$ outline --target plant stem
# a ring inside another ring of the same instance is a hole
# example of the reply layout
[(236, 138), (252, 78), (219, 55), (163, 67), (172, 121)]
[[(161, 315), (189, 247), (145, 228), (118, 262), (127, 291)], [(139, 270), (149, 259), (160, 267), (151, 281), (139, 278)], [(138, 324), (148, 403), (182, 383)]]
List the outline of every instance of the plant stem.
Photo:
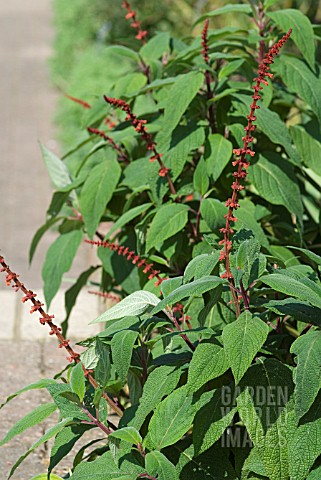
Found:
[[(170, 307), (167, 307), (165, 312), (168, 317), (172, 322), (178, 331), (181, 332), (181, 328), (177, 320)], [(188, 346), (193, 352), (195, 351), (195, 347), (191, 341), (185, 333), (180, 333), (181, 338), (183, 339)]]
[(96, 425), (99, 428), (107, 435), (109, 435), (113, 432), (101, 422), (100, 422), (98, 418), (95, 418), (85, 406), (84, 403), (81, 408), (82, 408), (82, 410), (90, 419), (92, 424)]

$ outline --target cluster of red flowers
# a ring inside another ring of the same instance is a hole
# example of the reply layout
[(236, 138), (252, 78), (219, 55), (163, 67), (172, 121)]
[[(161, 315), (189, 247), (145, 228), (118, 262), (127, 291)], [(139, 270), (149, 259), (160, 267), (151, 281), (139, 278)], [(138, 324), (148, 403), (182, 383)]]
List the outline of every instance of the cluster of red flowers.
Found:
[(155, 282), (155, 286), (159, 286), (164, 280), (167, 280), (167, 278), (161, 278), (159, 275), (160, 271), (153, 268), (153, 264), (149, 263), (144, 259), (143, 259), (133, 251), (126, 247), (114, 244), (116, 243), (106, 241), (102, 241), (84, 240), (88, 243), (99, 247), (108, 248), (113, 251), (117, 251), (118, 255), (121, 255), (125, 257), (135, 265), (139, 268), (143, 268), (143, 273), (149, 274), (148, 279), (151, 280), (154, 278), (157, 278), (157, 281)]
[(252, 157), (256, 154), (248, 145), (253, 142), (252, 132), (257, 128), (253, 123), (256, 119), (255, 110), (261, 108), (257, 105), (257, 101), (261, 99), (259, 92), (264, 88), (260, 85), (269, 85), (264, 77), (273, 78), (273, 75), (269, 72), (270, 68), (269, 65), (274, 62), (274, 57), (278, 54), (280, 49), (291, 35), (292, 28), (268, 51), (258, 69), (258, 77), (254, 78), (255, 84), (252, 88), (254, 89), (253, 101), (250, 107), (250, 113), (247, 117), (248, 123), (244, 129), (246, 133), (242, 138), (244, 147), (232, 150), (238, 158), (233, 162), (233, 166), (238, 166), (238, 170), (233, 173), (235, 180), (232, 184), (233, 195), (227, 200), (226, 205), (229, 209), (227, 214), (225, 215), (226, 223), (225, 227), (219, 230), (224, 234), (224, 238), (219, 243), (224, 246), (220, 253), (220, 259), (225, 261), (226, 270), (222, 276), (224, 278), (233, 279), (233, 274), (231, 273), (230, 266), (229, 254), (232, 247), (232, 243), (229, 236), (235, 232), (231, 227), (231, 222), (236, 223), (237, 219), (234, 215), (234, 211), (240, 206), (238, 202), (238, 195), (239, 191), (243, 190), (244, 186), (240, 184), (241, 179), (245, 179), (247, 175), (247, 169), (250, 164), (246, 159), (247, 154)]
[(136, 115), (132, 111), (129, 105), (123, 100), (106, 96), (104, 96), (105, 101), (110, 104), (122, 110), (127, 114), (126, 121), (130, 121), (134, 128), (139, 133), (146, 144), (147, 150), (151, 151), (154, 154), (150, 157), (150, 161), (153, 162), (157, 160), (160, 166), (159, 176), (166, 177), (170, 186), (171, 193), (176, 194), (176, 192), (169, 175), (169, 169), (165, 167), (161, 159), (162, 155), (157, 151), (156, 146), (156, 142), (154, 142), (151, 134), (147, 132), (146, 125), (147, 121), (142, 119), (138, 119)]
[(202, 33), (202, 47), (203, 47), (202, 51), (202, 55), (205, 62), (206, 63), (208, 64), (209, 60), (209, 56), (208, 35), (208, 31), (209, 21), (210, 20), (206, 19)]
[(146, 42), (147, 31), (141, 29), (141, 23), (137, 20), (136, 16), (136, 12), (132, 9), (128, 1), (124, 0), (123, 0), (122, 7), (126, 9), (128, 13), (126, 15), (126, 19), (131, 21), (130, 27), (131, 25), (131, 27), (136, 29), (137, 31), (136, 39), (140, 40), (144, 45)]
[(67, 94), (65, 94), (65, 97), (74, 102), (82, 106), (87, 109), (90, 109), (91, 107), (91, 105), (87, 102), (83, 100), (72, 96)]

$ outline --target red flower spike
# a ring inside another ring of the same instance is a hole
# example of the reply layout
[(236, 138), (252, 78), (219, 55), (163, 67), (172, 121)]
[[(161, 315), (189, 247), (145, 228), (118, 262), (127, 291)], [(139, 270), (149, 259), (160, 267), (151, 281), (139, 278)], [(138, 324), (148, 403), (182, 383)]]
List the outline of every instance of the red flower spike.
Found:
[(229, 254), (232, 247), (230, 236), (233, 232), (230, 226), (230, 222), (234, 222), (238, 219), (233, 215), (233, 211), (239, 208), (238, 197), (238, 192), (245, 188), (240, 182), (241, 179), (246, 179), (247, 174), (246, 170), (249, 166), (250, 162), (246, 161), (246, 155), (253, 157), (256, 153), (248, 147), (248, 144), (253, 142), (254, 139), (250, 132), (254, 131), (257, 127), (251, 123), (256, 120), (255, 111), (260, 108), (256, 102), (262, 98), (257, 92), (263, 89), (262, 85), (268, 85), (266, 78), (273, 78), (273, 74), (269, 72), (270, 68), (268, 65), (273, 64), (273, 58), (278, 54), (280, 49), (287, 40), (291, 34), (292, 30), (291, 28), (287, 34), (282, 37), (268, 52), (259, 66), (258, 71), (258, 76), (252, 80), (256, 83), (252, 87), (254, 94), (252, 97), (253, 101), (250, 106), (250, 112), (247, 116), (248, 121), (247, 125), (244, 129), (246, 135), (242, 137), (243, 147), (234, 149), (233, 154), (241, 158), (232, 161), (233, 166), (238, 165), (238, 170), (232, 174), (235, 179), (231, 186), (233, 192), (232, 197), (227, 200), (225, 205), (229, 209), (227, 214), (224, 216), (226, 220), (225, 228), (221, 228), (220, 232), (224, 234), (224, 238), (218, 243), (225, 247), (221, 250), (219, 260), (225, 262), (226, 271), (220, 277), (226, 278), (230, 281), (232, 294), (236, 310), (239, 310), (237, 297), (233, 288), (234, 284), (233, 276), (230, 269), (230, 263)]
[(90, 109), (91, 107), (91, 105), (83, 100), (81, 99), (76, 98), (67, 94), (65, 94), (65, 97), (74, 102), (82, 106), (87, 109)]
[(125, 17), (128, 20), (133, 20), (130, 25), (132, 27), (136, 29), (137, 29), (137, 33), (136, 37), (137, 39), (142, 41), (143, 44), (147, 43), (146, 42), (145, 38), (147, 35), (147, 31), (143, 31), (140, 23), (137, 19), (136, 17), (136, 13), (131, 7), (129, 2), (127, 1), (123, 1), (122, 6), (128, 12)]
[(209, 57), (208, 52), (209, 54), (208, 37), (208, 33), (209, 19), (206, 19), (204, 25), (201, 38), (202, 38), (202, 42), (201, 43), (203, 48), (202, 51), (202, 55), (205, 63), (209, 64)]

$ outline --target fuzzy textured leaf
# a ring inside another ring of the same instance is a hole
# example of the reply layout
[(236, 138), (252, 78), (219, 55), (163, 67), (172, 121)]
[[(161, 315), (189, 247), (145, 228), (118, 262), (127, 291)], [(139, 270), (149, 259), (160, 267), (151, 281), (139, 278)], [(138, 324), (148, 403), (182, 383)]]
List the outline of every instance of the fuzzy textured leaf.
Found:
[(304, 301), (307, 301), (311, 304), (321, 309), (321, 296), (316, 293), (310, 286), (304, 284), (302, 280), (298, 280), (289, 276), (276, 273), (261, 277), (261, 281), (277, 291)]
[(60, 287), (62, 279), (64, 273), (69, 271), (77, 251), (80, 245), (83, 235), (82, 231), (78, 230), (74, 230), (62, 235), (55, 240), (48, 249), (42, 271), (42, 276), (44, 283), (44, 294), (47, 306), (48, 309), (51, 302)]
[(268, 326), (261, 320), (257, 317), (253, 317), (249, 311), (245, 311), (240, 315), (236, 321), (225, 326), (223, 333), (223, 338), (224, 348), (236, 382), (237, 384), (248, 369), (254, 357), (263, 345), (269, 332)]
[(225, 353), (223, 348), (215, 344), (207, 343), (200, 343), (197, 347), (193, 355), (188, 372), (188, 376), (187, 387), (189, 392), (195, 392), (202, 386), (209, 381), (225, 373), (229, 366)]
[(113, 360), (117, 373), (123, 385), (126, 383), (128, 370), (131, 362), (132, 352), (138, 334), (139, 333), (131, 330), (124, 330), (116, 333), (112, 338), (111, 345)]
[(187, 222), (188, 218), (188, 206), (181, 204), (168, 204), (161, 207), (157, 212), (151, 223), (146, 242), (146, 253), (153, 247), (160, 247), (163, 241), (171, 237), (183, 229)]
[(158, 297), (154, 294), (150, 292), (141, 290), (133, 293), (129, 295), (120, 302), (116, 304), (90, 323), (91, 324), (113, 320), (122, 318), (128, 316), (139, 316), (151, 307), (157, 305), (160, 301)]
[(158, 451), (153, 451), (146, 454), (145, 460), (146, 468), (149, 475), (153, 476), (157, 476), (157, 480), (179, 480), (178, 474), (174, 465), (168, 460), (164, 454)]
[(214, 183), (220, 176), (226, 166), (229, 162), (231, 158), (233, 146), (231, 142), (225, 138), (220, 134), (210, 134), (207, 139), (205, 146), (205, 158), (206, 162), (207, 172), (211, 177)]

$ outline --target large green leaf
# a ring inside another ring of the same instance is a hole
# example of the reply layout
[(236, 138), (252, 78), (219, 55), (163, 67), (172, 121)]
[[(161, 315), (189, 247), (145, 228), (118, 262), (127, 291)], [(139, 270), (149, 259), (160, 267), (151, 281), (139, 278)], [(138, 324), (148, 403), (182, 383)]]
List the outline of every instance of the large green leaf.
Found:
[(174, 453), (177, 448), (180, 455), (176, 468), (178, 470), (180, 480), (236, 480), (239, 478), (236, 474), (229, 460), (230, 449), (224, 448), (218, 443), (202, 454), (195, 456), (193, 444), (183, 451), (179, 445), (170, 448)]
[(158, 297), (154, 294), (147, 291), (142, 290), (133, 293), (129, 295), (124, 299), (106, 311), (97, 318), (89, 323), (91, 324), (113, 320), (122, 318), (128, 316), (139, 316), (151, 307), (157, 305), (160, 301)]
[(226, 282), (219, 277), (213, 276), (206, 276), (187, 284), (180, 286), (172, 292), (165, 298), (157, 304), (155, 308), (152, 310), (152, 314), (155, 314), (166, 308), (167, 305), (172, 305), (176, 303), (185, 298), (192, 296), (199, 296), (206, 292), (214, 289)]
[(293, 298), (288, 298), (281, 300), (272, 300), (262, 305), (266, 308), (280, 315), (289, 315), (298, 320), (306, 323), (310, 323), (319, 327), (321, 327), (321, 309), (310, 305), (308, 302), (301, 301)]
[(152, 451), (147, 454), (145, 458), (146, 469), (149, 475), (157, 477), (158, 480), (179, 480), (178, 474), (176, 470), (174, 465), (165, 457), (165, 455), (158, 451)]
[(291, 347), (291, 353), (297, 355), (296, 361), (298, 365), (294, 371), (294, 381), (296, 385), (295, 390), (295, 410), (298, 418), (301, 418), (309, 409), (313, 403), (321, 386), (321, 371), (320, 367), (321, 351), (321, 331), (310, 331), (304, 335), (297, 338)]
[(116, 231), (143, 213), (148, 211), (149, 207), (153, 204), (149, 203), (144, 203), (146, 204), (139, 205), (126, 212), (117, 219), (117, 220), (110, 229), (105, 237), (105, 239), (107, 239)]
[(170, 36), (169, 32), (162, 32), (153, 36), (146, 44), (142, 46), (139, 53), (146, 62), (153, 61), (158, 59), (165, 53), (169, 50), (169, 46)]
[(207, 174), (206, 165), (204, 160), (202, 156), (198, 163), (194, 173), (193, 180), (194, 190), (203, 195), (207, 192), (209, 185), (209, 178)]
[(164, 119), (163, 118), (164, 131), (166, 128), (166, 136), (170, 134), (176, 127), (179, 123), (183, 115), (203, 84), (204, 78), (203, 73), (193, 71), (178, 77), (174, 84), (171, 88), (168, 96), (162, 106), (165, 110)]
[(138, 430), (135, 428), (131, 426), (127, 426), (122, 428), (121, 428), (112, 433), (112, 437), (120, 439), (132, 444), (136, 445), (140, 443), (142, 443), (142, 438)]
[(9, 431), (6, 435), (0, 442), (0, 446), (2, 446), (16, 436), (22, 433), (29, 428), (39, 423), (40, 423), (53, 413), (58, 407), (53, 403), (46, 403), (41, 405), (40, 405), (26, 415), (17, 422)]
[(193, 355), (188, 372), (188, 379), (187, 383), (188, 391), (193, 392), (197, 391), (202, 386), (209, 381), (222, 375), (229, 367), (224, 350), (219, 345), (208, 343), (200, 343), (197, 347)]
[(315, 50), (314, 33), (312, 25), (308, 17), (299, 10), (297, 9), (283, 9), (275, 12), (271, 12), (267, 14), (277, 26), (278, 25), (283, 32), (287, 32), (291, 27), (293, 30), (291, 36), (291, 38), (295, 43), (309, 64), (312, 70), (314, 70), (315, 58)]
[(142, 473), (144, 473), (144, 469), (135, 461), (131, 461), (131, 457), (127, 458), (127, 455), (124, 457), (118, 467), (111, 452), (109, 451), (92, 461), (90, 462), (83, 462), (78, 465), (72, 475), (73, 480), (114, 480), (121, 479), (134, 480)]
[(219, 134), (210, 134), (207, 139), (205, 146), (205, 152), (204, 156), (206, 161), (207, 173), (211, 176), (213, 183), (218, 179), (231, 158), (233, 146), (231, 142), (224, 137), (223, 135)]
[(132, 354), (133, 348), (138, 334), (139, 333), (131, 330), (124, 330), (116, 333), (112, 338), (111, 345), (113, 360), (117, 373), (123, 385), (126, 383), (128, 370), (130, 365)]
[(197, 404), (193, 400), (193, 396), (187, 394), (186, 385), (176, 390), (158, 405), (149, 423), (148, 436), (144, 441), (148, 441), (148, 445), (159, 450), (167, 446), (175, 444), (189, 429), (191, 427), (197, 408)]
[(224, 393), (224, 386), (223, 389), (218, 389), (212, 392), (207, 392), (203, 395), (207, 400), (206, 402), (197, 413), (194, 420), (193, 431), (193, 437), (195, 452), (196, 456), (209, 449), (222, 435), (231, 422), (236, 412), (235, 401), (235, 394), (230, 394), (231, 404), (227, 404)]
[(31, 243), (29, 253), (29, 264), (31, 264), (32, 260), (38, 244), (41, 239), (47, 230), (51, 228), (56, 222), (62, 219), (62, 217), (55, 217), (50, 219), (36, 231)]
[(276, 59), (274, 67), (275, 69), (289, 89), (294, 93), (298, 95), (310, 106), (320, 122), (321, 122), (321, 78), (316, 77), (302, 60), (292, 56), (286, 55), (282, 55), (282, 59)]
[(95, 232), (108, 203), (112, 197), (121, 174), (121, 168), (115, 156), (108, 158), (104, 158), (103, 161), (94, 167), (86, 180), (81, 192), (80, 203), (80, 208), (89, 237), (92, 238)]
[(236, 382), (238, 383), (250, 366), (254, 357), (263, 345), (269, 332), (269, 328), (259, 317), (253, 317), (249, 311), (244, 311), (237, 319), (237, 320), (225, 326), (223, 330), (223, 336), (224, 348)]
[[(279, 274), (276, 273), (261, 277), (262, 282), (268, 285), (276, 291), (299, 299), (305, 301), (307, 301), (311, 304), (321, 309), (321, 295), (315, 292), (311, 285), (306, 285), (305, 282), (309, 279), (301, 280), (303, 279), (298, 280), (287, 275)], [(313, 285), (317, 286), (316, 284)]]
[(238, 411), (263, 464), (267, 475), (270, 480), (289, 480), (288, 453), (287, 445), (295, 426), (292, 413), (293, 405), (292, 397), (294, 388), (291, 369), (275, 359), (260, 359), (256, 365), (251, 366), (240, 383), (241, 392), (237, 398)]
[(60, 287), (63, 275), (66, 272), (70, 269), (73, 261), (82, 239), (83, 233), (79, 230), (74, 230), (62, 235), (55, 240), (48, 249), (42, 271), (42, 276), (44, 283), (44, 294), (47, 306), (49, 308), (51, 302)]
[(46, 148), (43, 144), (40, 143), (43, 159), (54, 187), (59, 190), (67, 186), (72, 183), (70, 175), (66, 165), (63, 161), (52, 152)]
[(187, 222), (188, 218), (188, 205), (174, 204), (169, 204), (160, 207), (152, 221), (147, 235), (146, 248), (146, 253), (153, 247), (159, 248), (165, 240), (171, 237), (183, 229)]
[(144, 386), (143, 394), (140, 400), (138, 408), (133, 419), (129, 424), (136, 428), (140, 429), (147, 415), (156, 408), (164, 396), (169, 395), (177, 385), (181, 374), (180, 370), (172, 366), (162, 365), (164, 366), (157, 367), (154, 371), (150, 373)]
[[(87, 430), (92, 428), (91, 426), (84, 424), (82, 425), (74, 425), (66, 426), (56, 435), (53, 446), (51, 450), (50, 459), (50, 463), (47, 471), (51, 472), (56, 465), (69, 453), (75, 444)], [(47, 473), (43, 479), (43, 480), (47, 480)], [(55, 479), (52, 474), (50, 478)]]
[[(217, 264), (219, 259), (219, 252), (214, 252), (210, 254), (202, 254), (198, 255), (191, 260), (185, 269), (183, 279), (183, 283), (187, 283), (193, 278), (197, 280), (203, 277), (211, 274), (214, 268)], [(165, 296), (167, 295), (162, 287), (162, 291)]]
[(249, 179), (253, 184), (260, 196), (269, 202), (276, 205), (284, 205), (290, 213), (295, 214), (298, 218), (299, 222), (302, 223), (303, 207), (299, 187), (293, 172), (283, 159), (280, 163), (277, 156), (273, 157), (272, 156), (268, 159), (261, 155), (260, 156), (258, 162), (253, 165), (249, 168)]
[(299, 126), (294, 126), (290, 128), (290, 132), (297, 149), (305, 165), (313, 170), (316, 174), (321, 176), (321, 164), (319, 160), (321, 157), (321, 143), (310, 135), (308, 133), (303, 127)]
[(66, 418), (46, 431), (44, 435), (31, 446), (18, 460), (14, 465), (11, 470), (8, 479), (10, 479), (15, 471), (25, 458), (37, 448), (41, 445), (45, 443), (60, 432), (64, 427), (70, 424), (74, 423), (72, 418)]
[(321, 390), (317, 396), (310, 410), (301, 420), (299, 425), (291, 437), (288, 445), (289, 457), (289, 466), (291, 480), (306, 480), (309, 472), (315, 461), (321, 453), (321, 438), (320, 434), (321, 428)]

